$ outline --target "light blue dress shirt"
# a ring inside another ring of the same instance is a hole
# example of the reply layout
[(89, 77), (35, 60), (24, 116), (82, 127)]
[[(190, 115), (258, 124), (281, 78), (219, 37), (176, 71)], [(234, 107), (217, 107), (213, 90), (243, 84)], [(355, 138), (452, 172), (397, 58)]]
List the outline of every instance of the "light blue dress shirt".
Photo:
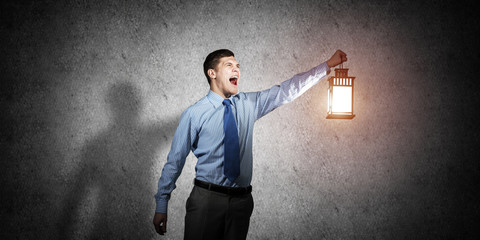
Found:
[(290, 79), (263, 91), (245, 93), (241, 92), (231, 97), (232, 107), (238, 130), (240, 149), (240, 175), (234, 182), (230, 182), (223, 173), (224, 151), (223, 145), (224, 139), (223, 121), (224, 113), (223, 98), (210, 90), (207, 95), (183, 112), (172, 142), (171, 148), (158, 183), (158, 191), (156, 195), (156, 212), (167, 213), (167, 206), (171, 193), (176, 187), (175, 183), (183, 168), (188, 155), (191, 150), (198, 159), (195, 169), (197, 179), (203, 181), (219, 185), (233, 187), (245, 187), (250, 185), (252, 178), (252, 145), (253, 129), (255, 121), (280, 106), (294, 100), (331, 72), (326, 62), (306, 72), (298, 74)]

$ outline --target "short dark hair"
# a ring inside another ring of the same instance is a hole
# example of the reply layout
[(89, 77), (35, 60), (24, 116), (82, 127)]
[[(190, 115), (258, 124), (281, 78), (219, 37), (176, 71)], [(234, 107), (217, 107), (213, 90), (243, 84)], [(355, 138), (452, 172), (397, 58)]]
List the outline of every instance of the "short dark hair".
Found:
[(220, 58), (233, 56), (234, 58), (234, 53), (231, 51), (227, 49), (220, 49), (213, 52), (212, 52), (207, 56), (203, 65), (204, 71), (204, 73), (207, 79), (209, 84), (210, 84), (210, 78), (208, 75), (208, 70), (211, 69), (215, 69), (219, 62)]

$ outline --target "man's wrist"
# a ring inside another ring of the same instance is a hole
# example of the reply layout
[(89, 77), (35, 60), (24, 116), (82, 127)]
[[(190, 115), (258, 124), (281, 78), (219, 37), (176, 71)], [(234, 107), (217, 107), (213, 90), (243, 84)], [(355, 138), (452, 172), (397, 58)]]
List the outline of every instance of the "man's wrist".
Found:
[(326, 61), (327, 66), (330, 68), (334, 67), (332, 63), (331, 64), (331, 59), (330, 59)]

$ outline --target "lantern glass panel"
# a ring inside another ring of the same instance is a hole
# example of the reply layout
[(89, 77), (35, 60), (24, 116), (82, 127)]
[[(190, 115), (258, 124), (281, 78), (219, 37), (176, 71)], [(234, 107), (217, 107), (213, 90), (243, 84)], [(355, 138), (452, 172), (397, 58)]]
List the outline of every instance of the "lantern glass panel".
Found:
[(332, 112), (335, 113), (351, 113), (352, 111), (352, 87), (350, 86), (333, 86), (332, 93), (333, 93), (332, 100)]

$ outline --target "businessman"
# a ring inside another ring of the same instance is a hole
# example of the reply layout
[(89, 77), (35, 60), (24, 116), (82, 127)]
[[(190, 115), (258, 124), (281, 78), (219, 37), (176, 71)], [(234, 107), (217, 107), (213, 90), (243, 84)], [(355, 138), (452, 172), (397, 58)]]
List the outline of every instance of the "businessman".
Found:
[(167, 208), (171, 193), (176, 187), (175, 183), (184, 166), (187, 155), (192, 151), (197, 158), (194, 186), (186, 203), (185, 230), (184, 239), (246, 239), (251, 215), (253, 210), (252, 185), (251, 187), (253, 161), (252, 146), (253, 129), (255, 121), (280, 106), (294, 100), (330, 73), (330, 68), (347, 61), (346, 54), (340, 50), (336, 51), (330, 59), (306, 72), (298, 74), (287, 80), (266, 90), (257, 92), (237, 92), (240, 78), (240, 65), (230, 50), (220, 49), (209, 54), (204, 61), (204, 73), (210, 86), (208, 94), (183, 112), (172, 142), (171, 148), (158, 183), (158, 191), (155, 196), (156, 208), (153, 223), (157, 232), (162, 235), (166, 233), (167, 225)]

